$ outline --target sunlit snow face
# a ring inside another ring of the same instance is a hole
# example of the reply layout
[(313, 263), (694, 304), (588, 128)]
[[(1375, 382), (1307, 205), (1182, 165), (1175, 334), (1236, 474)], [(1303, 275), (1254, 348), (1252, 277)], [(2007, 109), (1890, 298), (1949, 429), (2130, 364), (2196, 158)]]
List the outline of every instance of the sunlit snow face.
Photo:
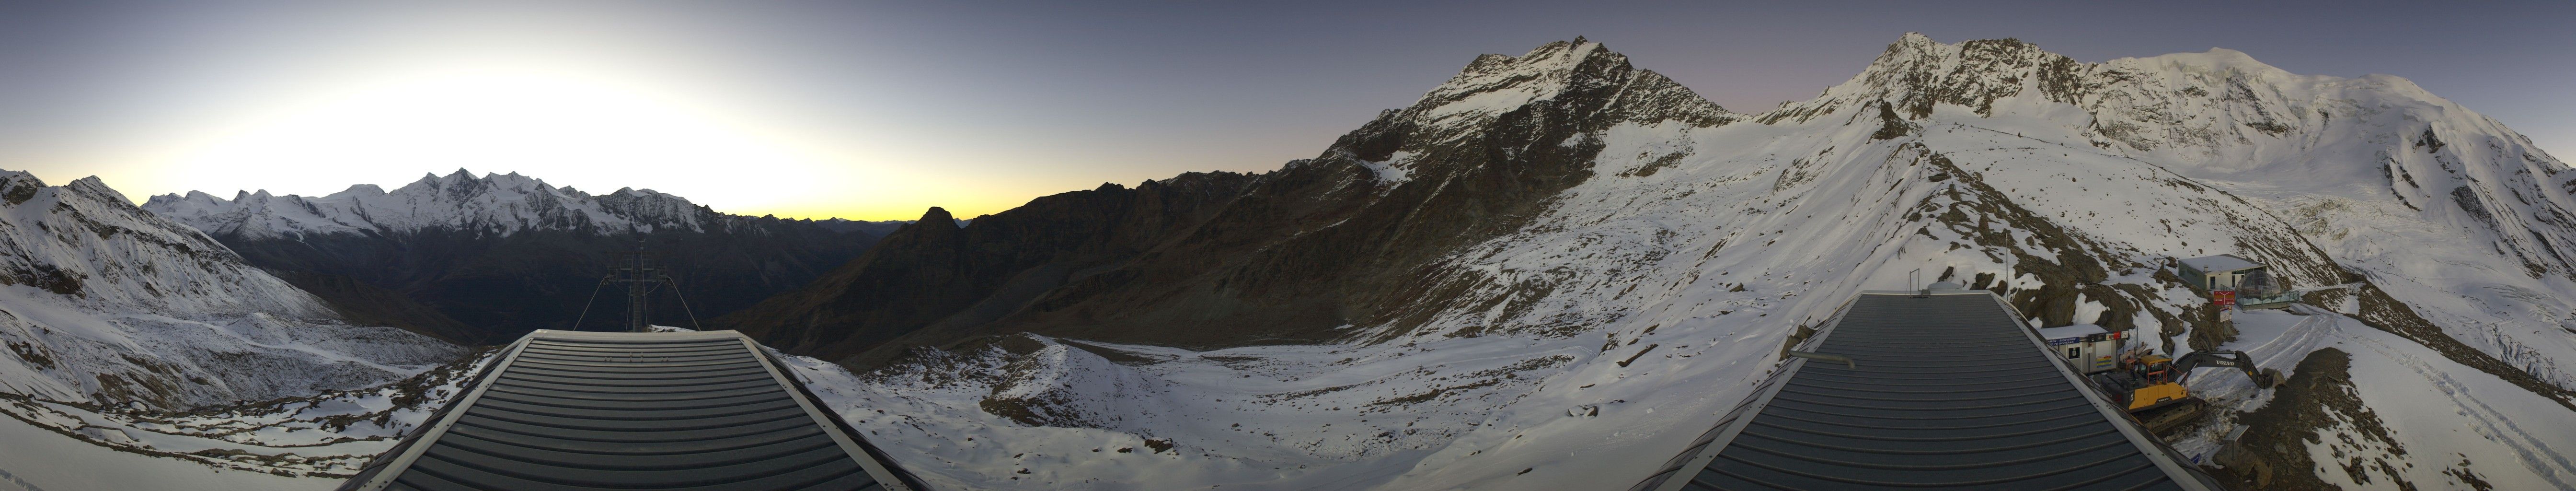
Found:
[[(400, 73), (337, 84), (229, 122), (164, 155), (181, 182), (231, 182), (246, 172), (260, 174), (261, 186), (284, 190), (334, 190), (352, 183), (404, 178), (423, 172), (465, 168), (545, 177), (560, 185), (647, 186), (741, 209), (773, 209), (800, 205), (786, 200), (825, 193), (826, 184), (846, 188), (855, 182), (835, 156), (697, 100), (681, 97), (649, 80), (630, 80), (537, 67), (476, 67)], [(354, 164), (371, 169), (398, 169), (407, 176), (377, 176), (350, 169)], [(638, 176), (686, 176), (688, 182), (629, 182)]]

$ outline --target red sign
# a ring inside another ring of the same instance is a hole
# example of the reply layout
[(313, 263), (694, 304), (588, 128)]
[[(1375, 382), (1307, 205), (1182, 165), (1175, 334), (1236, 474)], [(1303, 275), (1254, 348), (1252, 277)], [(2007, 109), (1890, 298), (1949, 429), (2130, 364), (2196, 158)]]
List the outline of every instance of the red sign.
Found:
[(2231, 306), (2236, 304), (2236, 292), (2231, 290), (2219, 290), (2217, 291), (2212, 291), (2212, 299), (2214, 304), (2224, 306)]

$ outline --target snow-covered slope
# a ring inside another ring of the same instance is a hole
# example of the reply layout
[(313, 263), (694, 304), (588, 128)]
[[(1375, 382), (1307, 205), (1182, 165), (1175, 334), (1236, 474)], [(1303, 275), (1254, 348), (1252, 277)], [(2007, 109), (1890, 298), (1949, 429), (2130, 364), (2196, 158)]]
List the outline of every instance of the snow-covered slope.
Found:
[(50, 188), (26, 173), (0, 171), (0, 271), (0, 338), (12, 355), (0, 358), (0, 393), (69, 402), (142, 405), (162, 409), (310, 394), (327, 389), (356, 387), (394, 380), (457, 356), (457, 347), (395, 329), (344, 325), (317, 298), (241, 261), (232, 252), (194, 229), (140, 209), (93, 177)]
[(397, 438), (419, 427), (451, 399), (464, 392), (464, 384), (496, 358), (497, 350), (487, 350), (483, 356), (461, 358), (395, 382), (360, 389), (323, 391), (317, 394), (176, 412), (1, 397), (0, 410), (13, 418), (0, 418), (0, 458), (0, 490), (12, 481), (30, 489), (65, 491), (156, 489), (253, 490), (286, 489), (330, 489), (399, 442)]
[(259, 312), (294, 318), (329, 318), (332, 312), (312, 296), (243, 263), (233, 253), (192, 227), (140, 209), (93, 176), (53, 188), (23, 172), (0, 170), (0, 235), (0, 279), (22, 294), (51, 294), (67, 305), (89, 309), (235, 315)]
[(190, 410), (376, 386), (413, 377), (465, 354), (456, 346), (396, 328), (348, 325), (318, 298), (243, 262), (233, 252), (195, 229), (136, 207), (94, 177), (51, 188), (26, 173), (0, 171), (0, 345), (0, 412), (10, 416), (0, 427), (10, 450), (0, 466), (0, 488), (16, 485), (56, 490), (111, 489), (181, 485), (200, 489), (328, 486), (284, 478), (345, 472), (389, 443), (385, 437), (412, 422), (372, 417), (406, 408), (419, 413), (428, 387), (339, 394), (338, 404), (289, 407), (252, 405), (211, 414), (189, 414)]
[[(1943, 44), (1909, 34), (1853, 79), (1809, 100), (1757, 115), (1729, 114), (1677, 87), (1642, 87), (1645, 110), (1576, 121), (1546, 120), (1529, 108), (1602, 79), (1558, 75), (1610, 52), (1593, 42), (1553, 43), (1520, 57), (1485, 55), (1411, 109), (1391, 111), (1352, 136), (1357, 182), (1399, 195), (1409, 187), (1484, 191), (1526, 184), (1474, 180), (1445, 143), (1527, 128), (1578, 128), (1547, 152), (1591, 148), (1588, 177), (1549, 197), (1539, 217), (1419, 217), (1503, 221), (1515, 230), (1444, 254), (1392, 312), (1358, 313), (1338, 345), (1245, 347), (1203, 352), (1025, 336), (918, 353), (911, 363), (852, 377), (820, 363), (805, 366), (860, 427), (924, 477), (967, 489), (1186, 487), (1237, 489), (1616, 489), (1643, 478), (1761, 381), (1792, 334), (1826, 320), (1859, 290), (1908, 288), (1943, 278), (2000, 290), (2043, 327), (2087, 322), (2131, 330), (2172, 352), (2258, 345), (2267, 365), (2288, 370), (2334, 345), (2347, 354), (2359, 404), (2410, 422), (2308, 427), (2225, 414), (2182, 445), (2207, 458), (2213, 436), (2238, 423), (2303, 439), (2323, 431), (2384, 431), (2388, 445), (2347, 445), (2321, 451), (2316, 478), (2361, 487), (2469, 487), (2471, 482), (2564, 486), (2570, 442), (2546, 429), (2576, 426), (2566, 373), (2546, 360), (2576, 351), (2561, 323), (2570, 316), (2567, 168), (2506, 128), (2393, 77), (2294, 76), (2228, 50), (2083, 64), (2012, 39)], [(2241, 337), (2172, 273), (2175, 259), (2229, 252), (2268, 263), (2295, 289), (2359, 284), (2316, 296), (2339, 335), (2280, 328), (2255, 315)], [(2340, 465), (2346, 458), (2414, 467), (2361, 480)], [(1418, 137), (1374, 149), (1366, 139), (1390, 127)], [(1526, 164), (1506, 151), (1493, 165)], [(2439, 391), (2454, 405), (2419, 399)]]
[[(2258, 391), (2247, 377), (2208, 371), (2189, 382), (2191, 390), (2221, 408), (2224, 422), (2168, 438), (2184, 453), (2239, 467), (2254, 467), (2219, 455), (2229, 432), (2242, 428), (2249, 430), (2235, 441), (2240, 448), (2281, 447), (2285, 452), (2266, 464), (2280, 476), (2255, 488), (2330, 486), (2351, 489), (2400, 489), (2403, 482), (2421, 489), (2568, 489), (2576, 485), (2576, 463), (2566, 451), (2576, 448), (2576, 433), (2556, 430), (2568, 420), (2565, 406), (2474, 368), (2450, 361), (2445, 355), (2393, 333), (2371, 327), (2349, 315), (2357, 304), (2327, 301), (2334, 305), (2251, 311), (2235, 319), (2242, 336), (2220, 348), (2245, 351), (2263, 367), (2289, 372), (2301, 383), (2283, 391)], [(2309, 479), (2294, 475), (2301, 464), (2310, 467)]]
[[(2014, 41), (1971, 41), (1949, 46), (1912, 34), (1895, 44), (1866, 72), (1812, 100), (1761, 116), (1765, 121), (1818, 119), (1830, 109), (1886, 99), (1910, 117), (1923, 117), (1942, 104), (1997, 117), (1970, 124), (2020, 132), (2045, 130), (2058, 135), (2031, 135), (2038, 143), (2095, 147), (2094, 154), (2138, 160), (2252, 201), (2261, 212), (2297, 227), (2300, 236), (2443, 328), (2449, 336), (2560, 387), (2576, 387), (2576, 374), (2556, 362), (2576, 355), (2576, 251), (2576, 172), (2500, 123), (2428, 92), (2403, 78), (2378, 74), (2354, 78), (2292, 74), (2230, 49), (2082, 63)], [(2037, 117), (2037, 129), (1997, 125), (2013, 116)]]

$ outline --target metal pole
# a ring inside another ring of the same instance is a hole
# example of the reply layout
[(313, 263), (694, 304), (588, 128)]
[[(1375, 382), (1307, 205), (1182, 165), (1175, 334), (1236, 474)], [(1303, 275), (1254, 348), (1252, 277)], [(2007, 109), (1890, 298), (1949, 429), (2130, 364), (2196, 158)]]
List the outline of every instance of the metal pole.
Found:
[(1921, 298), (1925, 297), (1929, 297), (1930, 288), (1918, 280), (1921, 272), (1921, 268), (1917, 268), (1909, 272), (1909, 281), (1913, 284), (1908, 288), (1915, 291), (1915, 297)]
[(580, 313), (577, 317), (576, 322), (572, 324), (571, 330), (579, 331), (586, 316), (588, 311), (595, 302), (599, 292), (602, 289), (612, 280), (614, 273), (609, 276), (603, 277), (601, 281), (595, 286), (593, 291)]
[(691, 329), (703, 331), (703, 327), (694, 316), (694, 312), (685, 301), (685, 297), (677, 286), (675, 281), (669, 275), (665, 274), (662, 276), (663, 284), (673, 289), (675, 297), (683, 308), (691, 323)]
[(648, 330), (646, 324), (649, 313), (649, 289), (652, 278), (652, 271), (648, 268), (641, 239), (631, 254), (632, 261), (627, 272), (628, 292), (630, 298), (628, 332), (644, 332)]

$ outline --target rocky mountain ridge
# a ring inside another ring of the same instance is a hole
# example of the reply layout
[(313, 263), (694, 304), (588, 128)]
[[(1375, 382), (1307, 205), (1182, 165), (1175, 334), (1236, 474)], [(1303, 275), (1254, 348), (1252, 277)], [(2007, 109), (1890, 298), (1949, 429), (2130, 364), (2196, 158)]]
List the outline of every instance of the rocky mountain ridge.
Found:
[[(1189, 174), (1128, 189), (1117, 185), (1037, 199), (1027, 206), (979, 218), (960, 230), (928, 225), (947, 215), (939, 210), (887, 238), (886, 247), (851, 262), (825, 280), (719, 322), (792, 352), (871, 363), (892, 359), (909, 346), (938, 345), (978, 336), (1023, 331), (1182, 346), (1221, 346), (1241, 343), (1320, 342), (1347, 336), (1344, 326), (1381, 324), (1406, 311), (1420, 289), (1420, 269), (1457, 247), (1523, 226), (1520, 219), (1538, 214), (1546, 197), (1585, 178), (1597, 144), (1569, 138), (1625, 122), (1679, 119), (1712, 125), (1729, 120), (1723, 110), (1654, 72), (1636, 69), (1597, 42), (1554, 42), (1519, 57), (1487, 55), (1410, 107), (1385, 112), (1312, 159), (1292, 162), (1279, 171), (1248, 176), (1227, 173)], [(959, 274), (915, 277), (914, 267), (963, 263)]]

